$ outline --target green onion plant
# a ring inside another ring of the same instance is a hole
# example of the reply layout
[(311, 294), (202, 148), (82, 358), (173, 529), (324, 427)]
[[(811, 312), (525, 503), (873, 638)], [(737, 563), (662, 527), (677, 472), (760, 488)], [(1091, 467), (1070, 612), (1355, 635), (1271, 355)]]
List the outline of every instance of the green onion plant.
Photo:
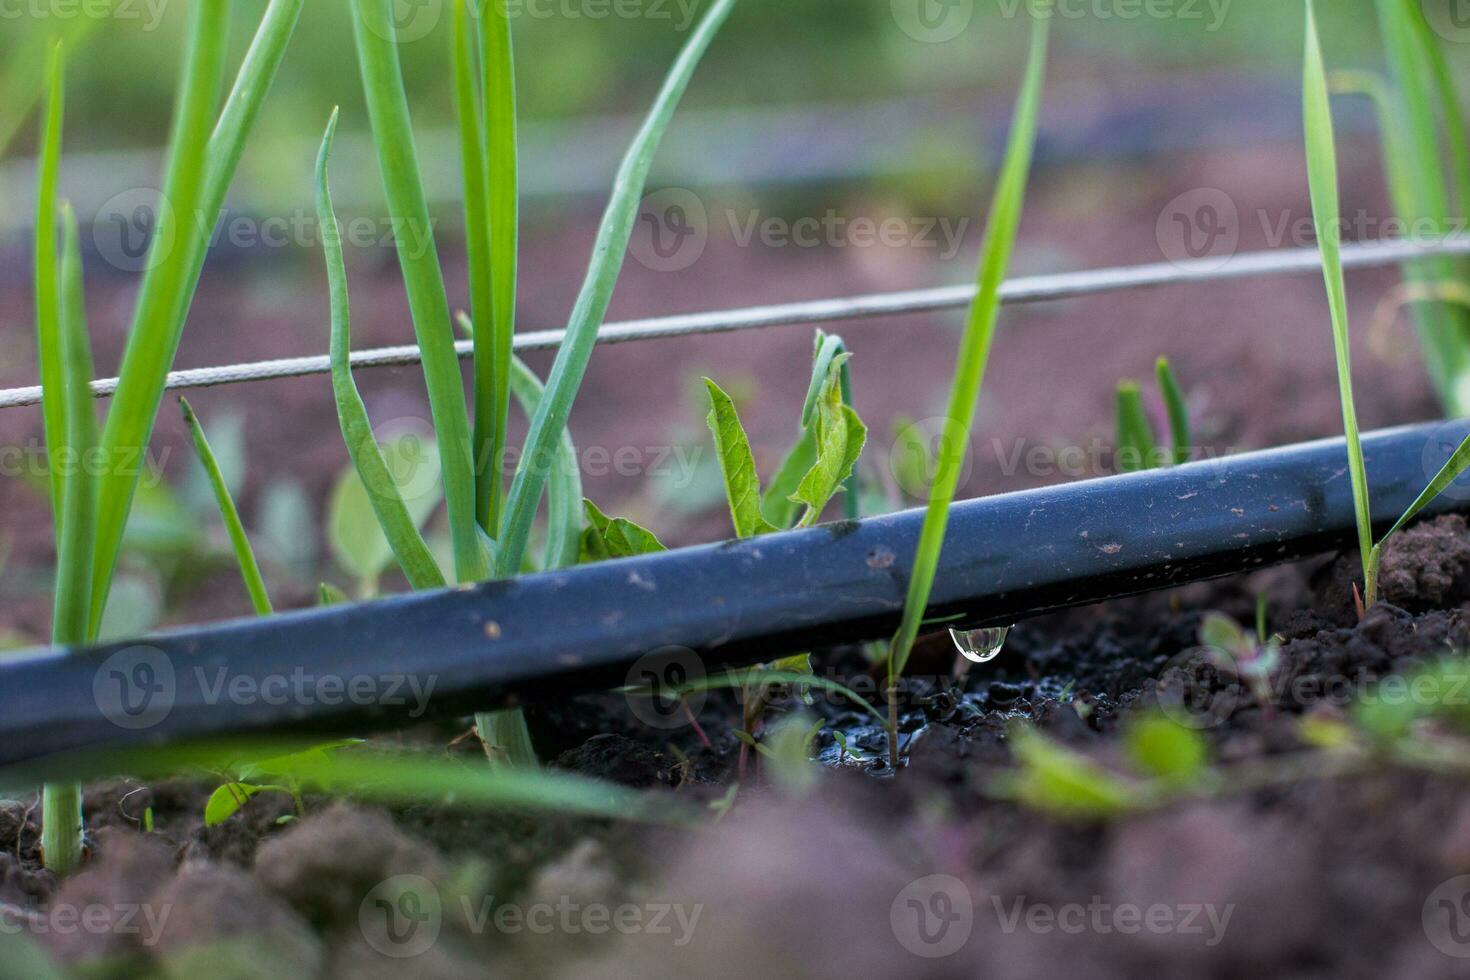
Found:
[(1383, 549), (1388, 539), (1416, 516), (1470, 466), (1470, 437), (1465, 440), (1383, 537), (1375, 540), (1366, 465), (1359, 432), (1352, 386), (1348, 316), (1345, 281), (1341, 257), (1341, 228), (1336, 149), (1328, 80), (1316, 24), (1313, 0), (1307, 0), (1303, 92), (1306, 154), (1315, 228), (1320, 245), (1335, 353), (1337, 373), (1364, 585), (1360, 601), (1362, 610), (1371, 607), (1377, 600), (1378, 571)]
[(1047, 55), (1051, 19), (1048, 12), (1032, 7), (1033, 24), (1026, 72), (1015, 107), (1013, 124), (992, 204), (978, 270), (978, 291), (969, 311), (960, 347), (931, 490), (900, 626), (890, 643), (887, 663), (889, 762), (895, 771), (899, 764), (897, 686), (924, 621), (952, 504), (970, 441), (971, 424), (987, 364), (1000, 303), (999, 291), (1006, 274), (1024, 201), (1034, 147)]

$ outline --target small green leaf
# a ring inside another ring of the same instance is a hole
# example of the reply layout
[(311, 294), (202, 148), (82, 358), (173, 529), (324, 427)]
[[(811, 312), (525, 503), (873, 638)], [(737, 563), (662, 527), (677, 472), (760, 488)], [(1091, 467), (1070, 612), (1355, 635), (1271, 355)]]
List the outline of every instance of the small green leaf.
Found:
[(1130, 725), (1125, 736), (1125, 745), (1131, 761), (1140, 772), (1168, 782), (1182, 783), (1196, 781), (1207, 767), (1207, 748), (1201, 734), (1195, 730), (1179, 725), (1162, 714), (1150, 713)]
[(1167, 358), (1159, 357), (1156, 366), (1156, 379), (1165, 404), (1170, 430), (1174, 465), (1188, 462), (1191, 454), (1191, 435), (1187, 405)]
[(712, 407), (707, 419), (712, 434), (724, 479), (736, 537), (744, 538), (768, 533), (779, 530), (764, 518), (760, 507), (761, 492), (750, 445), (732, 400), (712, 379), (704, 378)]
[(1216, 649), (1234, 656), (1252, 649), (1253, 645), (1248, 635), (1242, 627), (1231, 618), (1219, 613), (1210, 613), (1205, 616), (1199, 628), (1199, 638), (1202, 645)]
[(665, 547), (652, 532), (632, 522), (622, 518), (610, 519), (590, 500), (583, 500), (587, 523), (582, 533), (580, 563), (586, 563), (665, 551)]
[(240, 518), (229, 488), (203, 429), (187, 400), (180, 397), (179, 402), (185, 423), (203, 468), (231, 542), (240, 571), (256, 615), (269, 615), (273, 609), (258, 563)]
[(1065, 817), (1086, 818), (1107, 818), (1126, 812), (1131, 808), (1135, 793), (1131, 787), (1086, 758), (1024, 725), (1019, 725), (1012, 729), (1010, 740), (1020, 770), (1011, 780), (1011, 790), (1024, 803), (1042, 811)]
[(258, 785), (241, 782), (231, 782), (220, 786), (211, 795), (206, 804), (204, 816), (205, 827), (213, 827), (222, 823), (241, 809), (251, 797), (265, 791), (285, 791), (283, 787)]
[(318, 601), (320, 606), (325, 607), (349, 602), (347, 595), (338, 587), (328, 582), (323, 582), (319, 584)]
[(807, 507), (800, 524), (807, 527), (816, 522), (832, 497), (843, 489), (843, 484), (851, 474), (866, 442), (867, 429), (854, 410), (842, 401), (840, 371), (847, 354), (833, 360), (828, 378), (818, 399), (813, 425), (815, 436), (816, 459), (791, 498)]
[[(341, 430), (354, 469), (340, 477), (332, 497), (329, 513), (329, 536), (338, 560), (364, 583), (374, 581), (395, 556), (413, 588), (443, 587), (446, 579), (423, 540), (420, 530), (437, 503), (437, 496), (421, 486), (405, 500), (403, 470), (392, 465), (379, 444), (350, 367), (350, 307), (342, 242), (330, 193), (329, 164), (339, 113), (332, 111), (316, 160), (316, 208), (323, 232), (322, 237), (329, 287), (331, 318), (330, 360), (333, 392)], [(441, 464), (436, 453), (423, 463), (437, 470)], [(406, 475), (422, 477), (428, 471), (414, 468)], [(456, 562), (467, 561), (456, 543)], [(463, 474), (472, 492), (473, 473)], [(425, 372), (431, 372), (431, 359), (425, 354)]]
[(1144, 408), (1139, 387), (1136, 382), (1119, 383), (1116, 398), (1117, 441), (1115, 463), (1117, 469), (1123, 472), (1131, 472), (1153, 468), (1157, 459), (1157, 451), (1155, 438)]

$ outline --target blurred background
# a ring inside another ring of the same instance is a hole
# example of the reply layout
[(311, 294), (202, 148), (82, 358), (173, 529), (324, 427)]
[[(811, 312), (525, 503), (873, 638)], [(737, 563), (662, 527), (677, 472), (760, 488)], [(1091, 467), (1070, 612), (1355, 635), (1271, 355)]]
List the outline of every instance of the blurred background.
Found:
[[(973, 278), (997, 151), (1002, 147), (1029, 29), (1016, 0), (742, 0), (697, 73), (663, 147), (609, 320), (966, 283)], [(1036, 168), (1012, 275), (1178, 260), (1191, 250), (1177, 217), (1216, 204), (1227, 252), (1312, 245), (1299, 112), (1302, 5), (1274, 0), (1059, 0)], [(998, 492), (1110, 473), (1113, 392), (1119, 379), (1150, 376), (1156, 356), (1167, 354), (1188, 394), (1201, 452), (1256, 448), (1339, 431), (1331, 341), (1320, 277), (1308, 275), (1145, 291), (1007, 309), (982, 397), (966, 493)], [(176, 366), (194, 367), (326, 352), (327, 297), (309, 173), (331, 107), (344, 110), (332, 180), (348, 237), (356, 348), (413, 341), (366, 126), (345, 0), (310, 2), (229, 198)], [(29, 264), (36, 119), (24, 113), (38, 80), (37, 37), (84, 32), (70, 57), (63, 190), (83, 214), (90, 316), (100, 376), (114, 375), (138, 283), (133, 216), (158, 183), (185, 16), (183, 0), (117, 0), (116, 6), (16, 0), (0, 3), (0, 141), (11, 132), (0, 173), (0, 386), (36, 383)], [(700, 0), (511, 0), (522, 124), (523, 209), (519, 330), (560, 328), (576, 294), (616, 162), (705, 3)], [(588, 495), (606, 510), (652, 527), (670, 545), (715, 540), (730, 533), (698, 379), (709, 374), (737, 398), (763, 475), (769, 476), (795, 435), (808, 375), (812, 328), (790, 327), (599, 348), (572, 418)], [(353, 528), (336, 487), (346, 460), (326, 377), (215, 388), (190, 396), (228, 471), (280, 606), (309, 604), (323, 579), (350, 591), (370, 585), (347, 545)], [(209, 497), (171, 405), (165, 404), (134, 528), (113, 633), (248, 613)], [(833, 324), (852, 348), (856, 406), (871, 428), (859, 490), (867, 514), (921, 502), (898, 430), (942, 411), (961, 317), (959, 311)], [(447, 0), (398, 0), (401, 51), (453, 306), (467, 305), (450, 85)], [(0, 445), (8, 448), (0, 494), (0, 626), (12, 646), (44, 637), (49, 613), (50, 525), (37, 466), (39, 408), (0, 410)], [(1399, 275), (1388, 268), (1350, 276), (1365, 426), (1429, 419), (1436, 411), (1406, 323), (1371, 315)], [(1341, 98), (1338, 108), (1348, 238), (1379, 238), (1389, 218), (1373, 116), (1362, 99)], [(1381, 69), (1381, 46), (1371, 0), (1333, 0), (1318, 11), (1331, 68)], [(368, 409), (383, 430), (416, 430), (428, 416), (417, 368), (361, 371)], [(1425, 0), (1454, 70), (1470, 66), (1470, 32), (1450, 16), (1455, 0)], [(265, 2), (236, 0), (236, 63)], [(551, 356), (526, 358), (543, 375)]]

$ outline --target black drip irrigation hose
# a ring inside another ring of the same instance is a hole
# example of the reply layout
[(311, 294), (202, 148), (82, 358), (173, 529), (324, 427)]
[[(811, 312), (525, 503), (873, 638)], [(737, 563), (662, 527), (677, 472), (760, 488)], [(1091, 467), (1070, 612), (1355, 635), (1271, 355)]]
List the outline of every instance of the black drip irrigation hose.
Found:
[[(78, 650), (42, 650), (0, 658), (0, 766), (66, 753), (230, 735), (281, 735), (306, 732), (354, 733), (647, 681), (636, 670), (641, 658), (682, 651), (707, 671), (765, 661), (812, 648), (887, 637), (900, 616), (923, 513), (909, 512), (464, 587), (192, 629)], [(1329, 440), (957, 503), (954, 508), (928, 615), (968, 626), (1007, 625), (1031, 616), (1308, 557), (1350, 544), (1356, 533), (1344, 441)], [(1470, 419), (1380, 431), (1364, 438), (1376, 523), (1384, 530), (1415, 498), (1470, 430)], [(1461, 483), (1433, 503), (1428, 514), (1470, 509), (1470, 486)]]

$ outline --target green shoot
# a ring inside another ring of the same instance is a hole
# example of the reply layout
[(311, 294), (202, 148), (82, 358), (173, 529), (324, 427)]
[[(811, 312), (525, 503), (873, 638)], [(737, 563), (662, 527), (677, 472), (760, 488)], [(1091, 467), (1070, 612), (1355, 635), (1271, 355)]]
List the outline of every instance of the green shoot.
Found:
[[(221, 0), (201, 0), (190, 8), (191, 21), (163, 188), (164, 201), (140, 291), (116, 390), (101, 439), (103, 460), (123, 460), (146, 445), (162, 402), (166, 374), (172, 364), (213, 229), (207, 217), (218, 213), (239, 162), (245, 142), (273, 80), (305, 0), (271, 0), (211, 135), (210, 129), (221, 80), (228, 4)], [(136, 467), (119, 467), (104, 474), (98, 489), (99, 505), (91, 598), (90, 632), (97, 635), (139, 476)]]
[(1051, 17), (1035, 16), (1025, 78), (1016, 105), (1015, 116), (992, 206), (978, 273), (979, 289), (971, 305), (958, 357), (935, 474), (900, 626), (890, 644), (888, 662), (890, 765), (896, 770), (899, 762), (897, 738), (897, 685), (924, 620), (948, 521), (950, 505), (956, 492), (970, 436), (970, 428), (988, 359), (999, 307), (999, 289), (1005, 277), (1022, 210), (1034, 147), (1049, 37)]
[[(1307, 5), (1304, 93), (1307, 157), (1315, 220), (1322, 251), (1324, 276), (1331, 310), (1334, 341), (1364, 581), (1362, 608), (1370, 608), (1377, 600), (1378, 574), (1383, 548), (1392, 535), (1403, 528), (1470, 466), (1470, 437), (1461, 444), (1426, 487), (1381, 539), (1374, 541), (1366, 473), (1353, 398), (1348, 347), (1348, 322), (1339, 235), (1340, 231), (1335, 142), (1327, 79), (1311, 1)], [(1384, 6), (1386, 32), (1409, 30), (1411, 25), (1401, 21)], [(1395, 7), (1406, 16), (1418, 15)]]
[(331, 198), (328, 168), (339, 113), (334, 109), (323, 138), (316, 163), (316, 202), (328, 272), (331, 313), (330, 357), (332, 368), (332, 385), (344, 441), (387, 542), (413, 589), (442, 587), (446, 581), (418, 528), (421, 522), (411, 515), (378, 445), (365, 406), (352, 375), (350, 364), (350, 308), (341, 236)]
[(254, 610), (257, 615), (269, 615), (273, 609), (258, 563), (223, 475), (203, 429), (187, 400), (180, 398), (179, 403), (184, 420), (213, 492)]
[(421, 357), (432, 417), (441, 453), (441, 465), (457, 579), (462, 583), (484, 579), (489, 571), (476, 529), (473, 449), (445, 287), (419, 167), (400, 62), (389, 0), (353, 0), (353, 23), (363, 85), (389, 211), (394, 226), (398, 256)]
[(1139, 387), (1136, 382), (1123, 382), (1118, 386), (1116, 399), (1117, 432), (1116, 465), (1119, 470), (1129, 472), (1151, 468), (1156, 451), (1155, 437), (1144, 407)]
[[(64, 390), (60, 308), (61, 295), (58, 283), (57, 191), (64, 109), (64, 70), (62, 49), (59, 44), (52, 47), (46, 71), (48, 90), (43, 118), (35, 227), (34, 279), (37, 343), (42, 390), (56, 393), (54, 398), (43, 398), (44, 434), (49, 443), (59, 444), (65, 436), (65, 405), (59, 393)], [(53, 464), (50, 468), (51, 499), (54, 518), (59, 529), (62, 509), (62, 466)]]
[(760, 486), (749, 441), (732, 400), (712, 379), (704, 378), (712, 407), (707, 419), (714, 441), (725, 484), (735, 535), (740, 538), (752, 537), (773, 532), (779, 529), (766, 520), (762, 513)]
[[(1307, 161), (1314, 220), (1323, 260), (1323, 270), (1330, 310), (1339, 388), (1361, 558), (1365, 572), (1369, 569), (1373, 540), (1367, 480), (1352, 389), (1345, 280), (1341, 260), (1341, 228), (1335, 141), (1328, 86), (1312, 0), (1306, 4), (1306, 40), (1303, 97)], [(1371, 605), (1372, 585), (1366, 591)]]
[(521, 565), (532, 524), (549, 475), (543, 461), (549, 460), (568, 419), (572, 405), (583, 378), (627, 250), (654, 154), (696, 67), (734, 6), (734, 0), (716, 0), (690, 37), (666, 79), (648, 115), (620, 165), (594, 247), (587, 275), (573, 308), (567, 330), (547, 382), (546, 393), (533, 419), (522, 452), (523, 462), (513, 479), (504, 511), (497, 572), (501, 575), (513, 574)]
[[(479, 324), (493, 323), (493, 294), (490, 247), (491, 227), (488, 211), (489, 184), (485, 160), (485, 138), (481, 117), (482, 94), (477, 61), (479, 38), (473, 27), (472, 0), (454, 0), (452, 12), (452, 58), (456, 113), (462, 164), (466, 251), (469, 271), (470, 312)], [(474, 400), (473, 439), (476, 515), (480, 528), (493, 535), (498, 525), (500, 447), (495, 442), (496, 417), (503, 390), (495, 378), (491, 330), (486, 330), (474, 339)]]
[(1187, 462), (1191, 455), (1191, 434), (1187, 404), (1167, 358), (1161, 356), (1156, 363), (1156, 380), (1164, 401), (1171, 434), (1173, 462), (1177, 465)]
[(584, 500), (586, 524), (580, 539), (579, 562), (583, 564), (644, 554), (663, 552), (666, 548), (651, 531), (623, 518), (609, 518), (590, 500)]
[[(64, 93), (64, 63), (61, 45), (53, 46), (48, 67), (39, 180), (35, 270), (37, 331), (57, 554), (58, 558), (53, 607), (52, 640), (59, 645), (76, 645), (86, 642), (95, 485), (80, 461), (96, 442), (96, 429), (90, 393), (91, 358), (81, 294), (82, 273), (75, 217), (66, 207), (64, 275), (57, 269), (57, 175), (62, 137)], [(81, 786), (74, 784), (46, 785), (43, 790), (42, 854), (47, 866), (59, 875), (76, 869), (82, 858)]]
[[(510, 20), (505, 0), (481, 0), (480, 24), (484, 82), (483, 87), (486, 175), (488, 179), (489, 251), (492, 307), (489, 312), (490, 338), (475, 353), (477, 434), (490, 429), (491, 425), (481, 420), (487, 410), (480, 398), (487, 374), (495, 395), (493, 402), (493, 437), (487, 458), (480, 463), (485, 487), (479, 489), (481, 499), (489, 499), (487, 533), (498, 534), (502, 499), (500, 464), (506, 446), (509, 393), (515, 386), (512, 352), (517, 289), (519, 200), (516, 93)], [(477, 451), (484, 451), (477, 435)], [(488, 355), (489, 370), (482, 362)]]
[(1116, 466), (1120, 471), (1131, 472), (1187, 462), (1191, 454), (1190, 442), (1191, 438), (1187, 405), (1167, 359), (1160, 356), (1156, 363), (1155, 376), (1164, 404), (1170, 432), (1170, 446), (1166, 448), (1159, 445), (1144, 405), (1140, 388), (1136, 382), (1126, 381), (1119, 384), (1116, 397)]

